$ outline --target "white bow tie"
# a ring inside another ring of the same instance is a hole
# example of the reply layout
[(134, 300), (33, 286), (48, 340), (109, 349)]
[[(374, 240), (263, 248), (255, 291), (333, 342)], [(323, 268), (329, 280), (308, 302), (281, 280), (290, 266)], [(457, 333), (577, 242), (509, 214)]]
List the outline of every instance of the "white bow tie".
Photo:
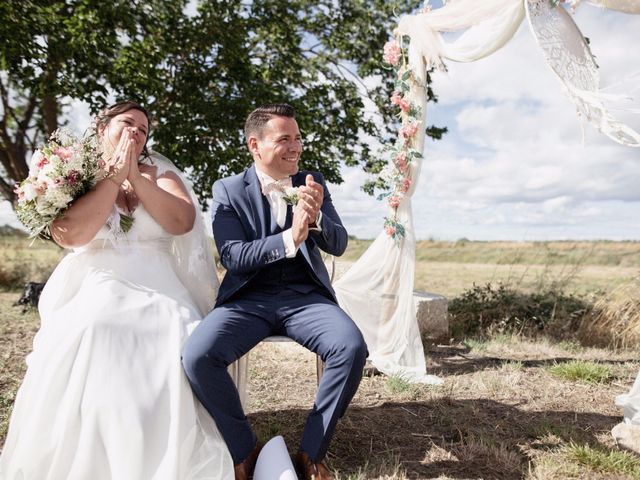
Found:
[(286, 188), (292, 188), (292, 181), (290, 177), (287, 178), (267, 183), (262, 185), (262, 193), (266, 196), (270, 194), (271, 192), (276, 191), (284, 194)]

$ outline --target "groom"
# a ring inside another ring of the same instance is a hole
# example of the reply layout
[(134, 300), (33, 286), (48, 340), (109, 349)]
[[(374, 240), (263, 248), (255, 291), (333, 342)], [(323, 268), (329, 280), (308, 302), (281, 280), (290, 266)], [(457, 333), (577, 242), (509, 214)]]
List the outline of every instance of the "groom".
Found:
[[(228, 366), (269, 335), (286, 335), (320, 356), (325, 363), (315, 402), (307, 419), (296, 461), (304, 479), (324, 480), (333, 478), (323, 461), (338, 420), (344, 413), (358, 387), (367, 354), (367, 348), (361, 333), (350, 318), (338, 305), (320, 250), (339, 256), (346, 250), (348, 236), (333, 205), (322, 175), (316, 172), (300, 172), (297, 168), (303, 146), (293, 107), (285, 104), (261, 106), (249, 115), (245, 124), (245, 136), (255, 164), (243, 173), (217, 181), (213, 188), (213, 233), (222, 263), (227, 270), (219, 290), (216, 306), (191, 335), (184, 348), (183, 362), (187, 376), (197, 397), (213, 417), (227, 444), (234, 462), (236, 479), (248, 479), (254, 466), (260, 447), (243, 411), (237, 391), (227, 371)], [(291, 187), (297, 187), (297, 204), (293, 207), (287, 203), (291, 196)]]

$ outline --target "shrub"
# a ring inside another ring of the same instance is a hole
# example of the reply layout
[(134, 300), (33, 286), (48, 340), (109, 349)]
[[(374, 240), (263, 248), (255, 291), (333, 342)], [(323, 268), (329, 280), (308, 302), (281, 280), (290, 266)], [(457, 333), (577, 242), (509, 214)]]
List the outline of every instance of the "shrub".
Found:
[(28, 280), (31, 270), (28, 260), (22, 255), (10, 255), (3, 251), (0, 255), (0, 288), (9, 289), (14, 289), (23, 286)]
[(456, 338), (475, 335), (514, 334), (536, 335), (542, 332), (561, 337), (575, 332), (582, 318), (593, 308), (589, 303), (571, 294), (566, 294), (561, 291), (547, 290), (531, 293), (522, 292), (501, 284), (496, 287), (489, 283), (484, 286), (474, 286), (449, 302), (449, 316), (452, 334)]

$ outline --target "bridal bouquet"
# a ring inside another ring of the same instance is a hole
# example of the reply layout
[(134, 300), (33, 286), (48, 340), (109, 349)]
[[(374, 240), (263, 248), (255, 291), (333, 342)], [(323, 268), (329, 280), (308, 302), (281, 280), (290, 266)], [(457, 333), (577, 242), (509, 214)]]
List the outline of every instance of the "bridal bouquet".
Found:
[(16, 210), (17, 217), (29, 231), (32, 237), (51, 238), (50, 227), (54, 220), (62, 216), (72, 201), (89, 191), (97, 182), (105, 177), (106, 173), (97, 136), (90, 136), (80, 139), (64, 128), (55, 131), (45, 145), (34, 152), (31, 161), (29, 175), (15, 189), (18, 199)]

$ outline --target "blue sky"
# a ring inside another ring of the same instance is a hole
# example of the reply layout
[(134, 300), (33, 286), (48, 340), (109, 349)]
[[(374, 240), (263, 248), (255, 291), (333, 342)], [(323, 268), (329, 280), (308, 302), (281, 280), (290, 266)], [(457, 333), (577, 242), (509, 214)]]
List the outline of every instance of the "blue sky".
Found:
[[(450, 128), (441, 141), (426, 143), (424, 165), (413, 200), (414, 224), (418, 239), (531, 240), (576, 239), (640, 240), (640, 149), (620, 146), (579, 120), (573, 106), (563, 94), (558, 80), (547, 66), (525, 21), (509, 44), (489, 57), (470, 64), (448, 63), (449, 74), (436, 73), (433, 87), (439, 98), (439, 103), (429, 105), (427, 123)], [(613, 93), (631, 93), (636, 99), (623, 105), (640, 110), (640, 56), (636, 53), (640, 40), (640, 16), (598, 9), (582, 1), (573, 17), (583, 34), (589, 38), (600, 69), (601, 85)], [(330, 186), (334, 201), (349, 232), (361, 238), (374, 238), (381, 229), (387, 206), (360, 191), (367, 176), (358, 168), (344, 168), (344, 184)], [(71, 125), (85, 125), (89, 122), (86, 108), (79, 104), (71, 110)], [(8, 204), (0, 204), (0, 223), (17, 224)], [(616, 115), (640, 131), (640, 115), (615, 111)]]

